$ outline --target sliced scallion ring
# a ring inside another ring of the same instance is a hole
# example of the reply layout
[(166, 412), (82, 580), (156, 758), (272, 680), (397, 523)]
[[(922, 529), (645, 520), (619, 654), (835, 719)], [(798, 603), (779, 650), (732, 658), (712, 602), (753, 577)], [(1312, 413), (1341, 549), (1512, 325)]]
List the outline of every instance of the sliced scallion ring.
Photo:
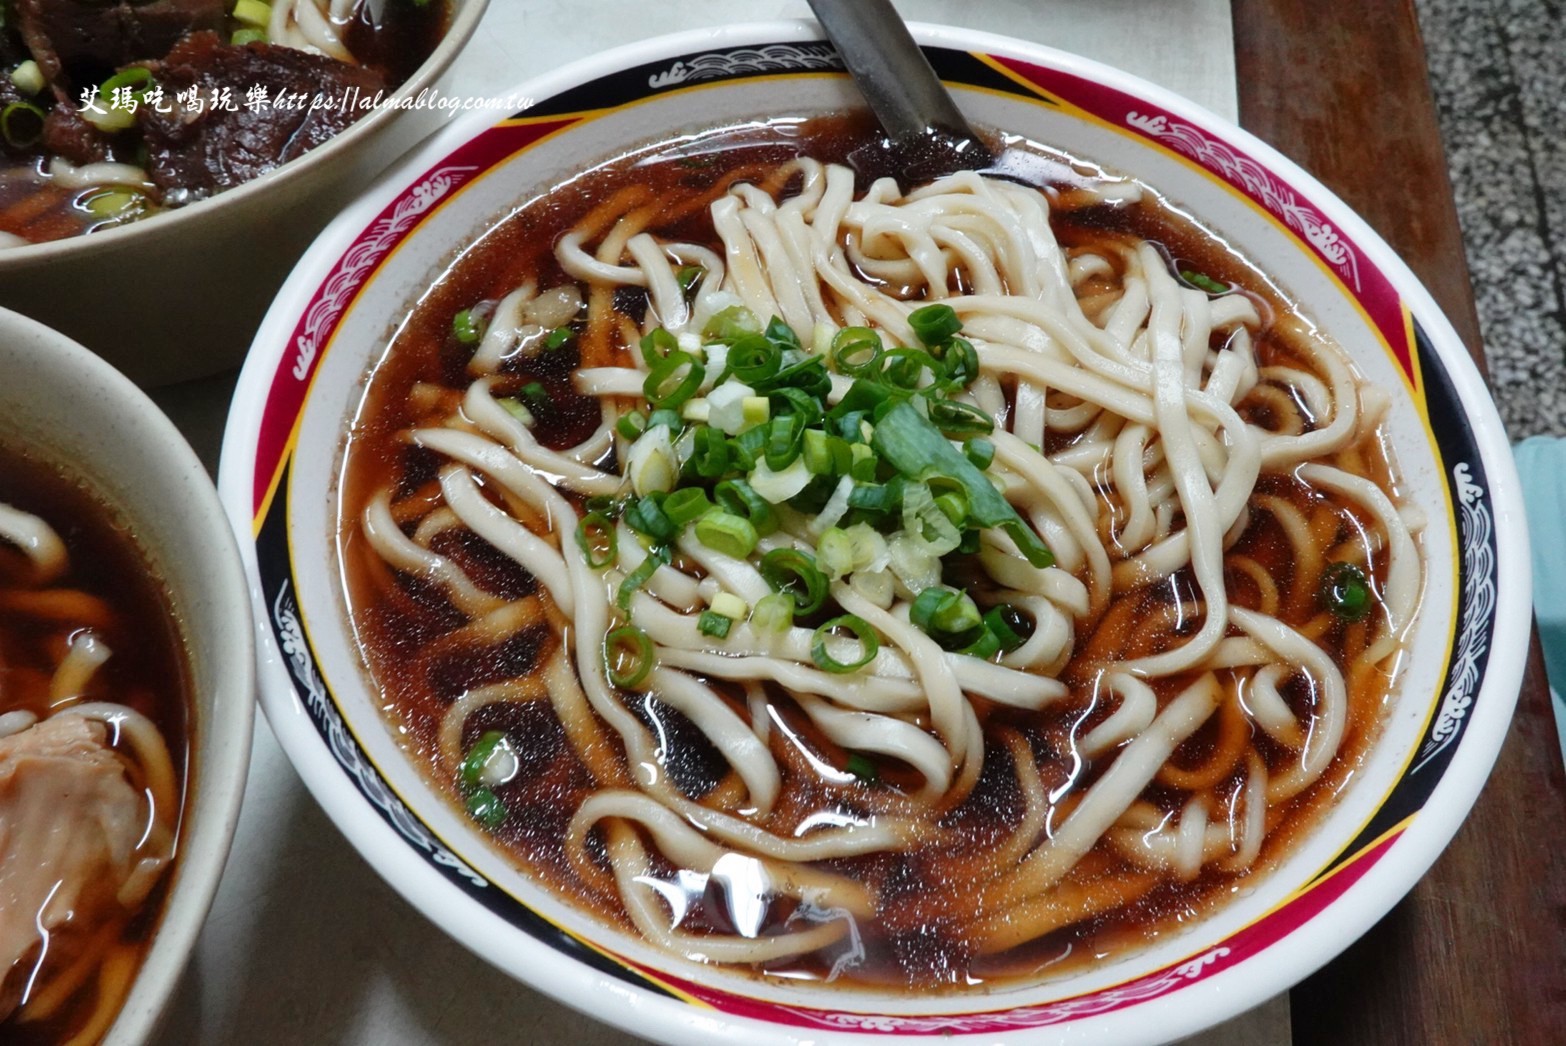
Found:
[(721, 510), (715, 510), (701, 517), (696, 523), (696, 537), (704, 545), (724, 555), (743, 560), (754, 550), (759, 539), (756, 529), (745, 517)]
[[(869, 624), (856, 615), (844, 615), (825, 622), (816, 629), (812, 637), (811, 657), (816, 666), (827, 672), (842, 674), (858, 670), (871, 662), (879, 651), (879, 636)], [(827, 639), (840, 629), (851, 632), (860, 645), (860, 655), (857, 659), (845, 662), (837, 660), (827, 648)]]
[(459, 774), (462, 787), (466, 790), (477, 789), (484, 785), (483, 776), (486, 767), (498, 748), (506, 739), (506, 735), (500, 731), (486, 731), (470, 750), (459, 766)]
[(1361, 568), (1346, 562), (1335, 562), (1328, 565), (1323, 572), (1320, 593), (1322, 603), (1336, 616), (1351, 623), (1363, 620), (1369, 613), (1373, 604), (1373, 597), (1367, 576)]
[(921, 342), (927, 346), (938, 346), (946, 343), (963, 328), (961, 322), (954, 310), (948, 305), (937, 303), (918, 308), (908, 316), (908, 322)]
[(467, 812), (477, 822), (487, 828), (494, 829), (503, 824), (509, 815), (508, 809), (496, 793), (488, 788), (478, 788), (469, 795), (466, 801)]
[(583, 517), (577, 528), (577, 541), (590, 568), (597, 570), (605, 569), (617, 559), (617, 534), (614, 524), (604, 512), (592, 511)]
[(606, 673), (611, 683), (618, 688), (633, 690), (644, 686), (655, 664), (655, 651), (652, 641), (643, 630), (633, 625), (625, 625), (608, 633), (604, 638), (603, 653)]
[(26, 149), (35, 145), (42, 139), (46, 115), (43, 109), (27, 101), (15, 101), (0, 109), (0, 137), (13, 148)]
[(795, 614), (808, 615), (820, 609), (826, 598), (828, 587), (826, 576), (819, 568), (813, 556), (799, 549), (774, 549), (763, 555), (759, 569), (763, 578), (774, 591), (790, 596), (794, 602)]

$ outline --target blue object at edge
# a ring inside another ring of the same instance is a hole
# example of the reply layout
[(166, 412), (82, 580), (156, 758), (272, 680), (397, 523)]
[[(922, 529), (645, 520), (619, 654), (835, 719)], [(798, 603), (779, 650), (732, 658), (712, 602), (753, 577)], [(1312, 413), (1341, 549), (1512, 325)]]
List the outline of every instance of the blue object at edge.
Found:
[(1566, 758), (1566, 654), (1566, 439), (1536, 436), (1514, 446), (1514, 455), (1521, 479), (1527, 520), (1531, 538), (1535, 609), (1563, 752)]

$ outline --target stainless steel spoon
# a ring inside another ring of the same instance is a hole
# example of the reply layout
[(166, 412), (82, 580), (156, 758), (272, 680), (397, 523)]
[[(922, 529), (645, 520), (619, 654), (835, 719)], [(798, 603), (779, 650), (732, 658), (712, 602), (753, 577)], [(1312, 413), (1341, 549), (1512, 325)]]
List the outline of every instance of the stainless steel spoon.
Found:
[(910, 181), (921, 182), (961, 170), (973, 170), (1040, 188), (1058, 179), (1059, 171), (1041, 156), (1018, 149), (993, 149), (965, 119), (889, 0), (809, 0), (810, 7), (887, 135), (885, 142), (858, 150), (849, 160), (861, 173), (903, 175)]

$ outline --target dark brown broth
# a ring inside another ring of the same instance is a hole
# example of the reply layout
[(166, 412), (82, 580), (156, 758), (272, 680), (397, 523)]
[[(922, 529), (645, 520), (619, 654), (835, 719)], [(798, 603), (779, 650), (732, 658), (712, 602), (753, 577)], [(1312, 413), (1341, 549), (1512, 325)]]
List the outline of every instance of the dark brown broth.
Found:
[[(804, 152), (823, 161), (843, 161), (869, 134), (864, 118), (846, 117), (724, 131), (674, 145), (654, 145), (574, 179), (520, 206), (456, 259), (409, 315), (373, 377), (350, 437), (343, 479), (342, 555), (347, 596), (368, 668), (385, 696), (384, 710), (417, 763), (458, 804), (461, 798), (452, 775), (440, 766), (436, 734), (441, 713), (462, 688), (422, 672), (421, 649), (456, 623), (442, 597), (420, 598), (381, 566), (358, 532), (356, 511), (377, 488), (411, 492), (434, 478), (428, 454), (411, 449), (398, 435), (420, 420), (407, 406), (407, 392), (417, 381), (464, 389), (469, 352), (449, 335), (456, 312), (494, 301), (529, 278), (545, 289), (566, 281), (552, 254), (556, 239), (617, 191), (640, 184), (672, 210), (709, 193), (735, 170), (712, 163), (712, 140), (736, 145), (734, 164), (760, 178), (771, 166)], [(1076, 793), (1096, 779), (1103, 765), (1078, 766), (1073, 742), (1109, 714), (1092, 704), (1097, 668), (1078, 658), (1062, 673), (1075, 698), (1038, 714), (977, 702), (988, 741), (983, 775), (972, 795), (939, 821), (957, 833), (956, 841), (911, 852), (822, 862), (869, 884), (885, 901), (874, 925), (859, 926), (868, 955), (848, 978), (861, 983), (954, 987), (1066, 969), (1165, 932), (1205, 912), (1244, 877), (1207, 870), (1190, 883), (1164, 882), (1126, 908), (1080, 922), (996, 957), (975, 958), (953, 911), (965, 891), (973, 856), (1003, 841), (1022, 812), (1010, 753), (996, 738), (1009, 729), (1026, 739), (1048, 790), (1074, 780)], [(529, 725), (509, 724), (506, 711), (474, 716), (464, 729), (464, 747), (488, 729), (504, 729), (521, 750), (545, 738), (530, 759), (542, 768), (531, 782), (525, 772), (501, 791), (514, 814), (494, 835), (517, 862), (606, 919), (626, 924), (617, 899), (581, 882), (559, 851), (559, 834), (590, 786), (559, 728), (543, 710), (528, 710)], [(1243, 286), (1267, 317), (1287, 314), (1290, 306), (1258, 272), (1220, 240), (1150, 194), (1142, 204), (1059, 213), (1053, 225), (1062, 244), (1072, 251), (1130, 235), (1159, 242), (1182, 266)], [(817, 757), (841, 769), (847, 759), (776, 686), (767, 686), (777, 715), (770, 745), (786, 781), (773, 829), (787, 835), (804, 812), (822, 809), (860, 815), (885, 806), (884, 793), (921, 782), (914, 770), (884, 760), (878, 787), (820, 781), (786, 735), (792, 733)], [(581, 360), (575, 345), (510, 372), (496, 394), (513, 394), (524, 382), (540, 380), (560, 407), (556, 417), (540, 416), (534, 435), (549, 446), (572, 446), (597, 424), (596, 406), (570, 388), (569, 375)], [(1283, 853), (1357, 762), (1378, 721), (1379, 690), (1354, 714), (1335, 769), (1288, 806), (1281, 823), (1269, 830), (1259, 867)], [(720, 783), (727, 767), (697, 731), (682, 727), (680, 714), (627, 694), (626, 703), (647, 722), (654, 714), (680, 743), (669, 772), (697, 800)], [(1172, 633), (1149, 642), (1138, 621), (1196, 590), (1188, 572), (1125, 596), (1140, 608), (1109, 642), (1143, 655), (1173, 645)], [(1257, 558), (1287, 590), (1291, 567), (1287, 543), (1270, 517), (1260, 513), (1238, 550)], [(716, 239), (702, 210), (652, 229), (669, 238), (712, 244)], [(1301, 364), (1302, 353), (1275, 327), (1258, 339), (1258, 364)], [(1175, 766), (1198, 766), (1217, 744), (1216, 717), (1176, 752)], [(697, 897), (682, 929), (724, 928), (723, 904)], [(1272, 476), (1260, 488), (1312, 510), (1321, 499), (1293, 481)], [(825, 954), (770, 967), (767, 972), (826, 977), (834, 954)], [(1143, 796), (1167, 812), (1178, 809), (1179, 793), (1153, 785)], [(489, 678), (497, 653), (474, 652), (470, 677)], [(744, 718), (747, 705), (733, 687), (709, 680)], [(1176, 676), (1156, 684), (1165, 702), (1192, 680)], [(1093, 166), (1054, 153), (1064, 171), (1090, 177)], [(1269, 743), (1257, 745), (1275, 771), (1289, 754)], [(1099, 621), (1078, 624), (1078, 649), (1090, 647)], [(1379, 480), (1389, 471), (1375, 446), (1363, 450)], [(1214, 791), (1225, 797), (1241, 786), (1238, 768)], [(1322, 639), (1341, 662), (1342, 626)], [(533, 653), (541, 659), (560, 638), (543, 632)], [(1100, 856), (1107, 874), (1130, 865), (1107, 851)], [(1254, 599), (1241, 581), (1230, 577), (1238, 602)], [(961, 576), (958, 561), (949, 567), (948, 581)]]

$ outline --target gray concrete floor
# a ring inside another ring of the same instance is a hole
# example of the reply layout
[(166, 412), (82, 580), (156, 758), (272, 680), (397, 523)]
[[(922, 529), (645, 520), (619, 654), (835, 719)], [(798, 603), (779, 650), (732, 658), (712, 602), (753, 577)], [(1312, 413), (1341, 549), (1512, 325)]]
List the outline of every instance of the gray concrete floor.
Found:
[(1490, 363), (1491, 384), (1509, 433), (1514, 440), (1541, 434), (1566, 436), (1566, 4), (1561, 0), (1416, 0), (1480, 319)]

